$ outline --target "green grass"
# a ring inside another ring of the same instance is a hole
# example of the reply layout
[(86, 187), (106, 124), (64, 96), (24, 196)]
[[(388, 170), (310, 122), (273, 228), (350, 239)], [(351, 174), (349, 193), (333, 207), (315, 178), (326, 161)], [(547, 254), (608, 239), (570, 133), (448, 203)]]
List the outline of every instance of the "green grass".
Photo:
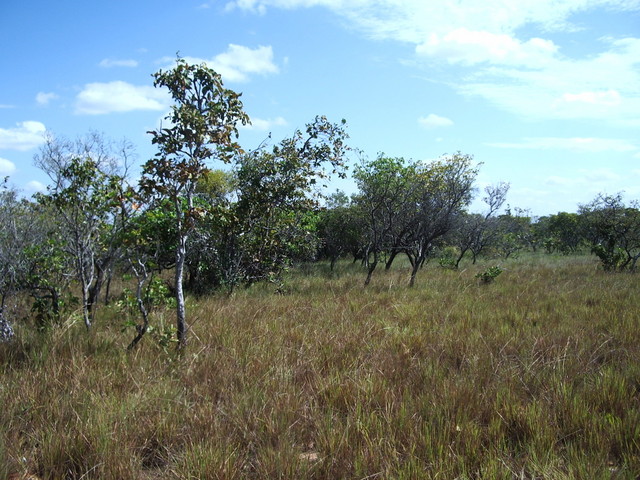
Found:
[[(416, 288), (406, 288), (409, 271), (402, 267), (375, 274), (370, 287), (363, 289), (364, 273), (357, 265), (339, 264), (336, 273), (321, 264), (294, 271), (285, 281), (284, 295), (274, 294), (271, 286), (259, 285), (235, 293), (190, 300), (190, 342), (186, 353), (179, 358), (148, 336), (134, 352), (125, 352), (133, 332), (120, 332), (124, 315), (113, 307), (103, 307), (91, 335), (73, 317), (62, 326), (41, 335), (20, 324), (16, 343), (0, 346), (0, 475), (31, 472), (40, 478), (107, 479), (238, 479), (242, 478), (385, 479), (439, 478), (444, 479), (631, 479), (640, 476), (640, 276), (629, 274), (605, 274), (592, 257), (524, 257), (502, 263), (503, 272), (494, 283), (483, 285), (474, 276), (493, 264), (465, 265), (462, 271), (448, 271), (429, 264), (418, 276)], [(171, 321), (171, 312), (157, 311), (153, 321)]]

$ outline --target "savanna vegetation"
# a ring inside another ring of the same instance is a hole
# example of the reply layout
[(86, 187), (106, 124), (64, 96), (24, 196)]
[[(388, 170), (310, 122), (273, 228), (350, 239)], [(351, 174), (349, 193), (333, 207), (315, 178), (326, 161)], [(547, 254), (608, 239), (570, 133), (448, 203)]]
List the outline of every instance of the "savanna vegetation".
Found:
[[(359, 160), (352, 174), (358, 189), (351, 197), (339, 192), (323, 197), (329, 175), (345, 176), (349, 149), (346, 122), (333, 123), (320, 115), (288, 138), (244, 152), (237, 140), (237, 125), (249, 123), (238, 94), (225, 88), (218, 73), (178, 58), (174, 68), (154, 74), (156, 86), (168, 89), (175, 103), (164, 127), (149, 133), (158, 155), (144, 163), (138, 181), (131, 180), (134, 152), (129, 142), (113, 142), (94, 132), (74, 141), (50, 135), (33, 161), (51, 178), (48, 190), (26, 200), (5, 181), (0, 197), (0, 478), (84, 479), (319, 478), (519, 478), (536, 479), (637, 478), (640, 474), (640, 383), (637, 261), (640, 256), (640, 209), (619, 195), (601, 195), (574, 212), (534, 218), (525, 210), (505, 206), (510, 185), (498, 182), (479, 193), (475, 181), (481, 165), (460, 151), (430, 162), (384, 156)], [(484, 210), (472, 213), (468, 208), (476, 195), (484, 201)]]

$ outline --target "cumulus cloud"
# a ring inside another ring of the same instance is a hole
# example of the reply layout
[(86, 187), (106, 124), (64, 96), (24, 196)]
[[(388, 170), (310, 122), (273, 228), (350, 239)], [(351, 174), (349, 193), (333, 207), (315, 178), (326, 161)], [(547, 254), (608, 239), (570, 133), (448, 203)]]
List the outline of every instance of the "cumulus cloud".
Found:
[(448, 118), (431, 113), (426, 117), (422, 117), (418, 118), (418, 122), (422, 127), (430, 129), (431, 128), (453, 126), (454, 122)]
[(16, 150), (25, 151), (36, 147), (44, 142), (44, 135), (46, 131), (46, 127), (43, 123), (36, 121), (17, 122), (16, 127), (7, 129), (0, 128), (0, 150)]
[(251, 117), (251, 125), (240, 126), (239, 128), (246, 130), (268, 131), (275, 127), (282, 126), (286, 126), (288, 123), (283, 117), (279, 116), (275, 118), (263, 119), (255, 117)]
[(224, 81), (239, 82), (248, 82), (250, 75), (262, 75), (275, 74), (279, 72), (279, 67), (273, 62), (273, 51), (271, 46), (259, 46), (253, 49), (245, 46), (229, 44), (227, 51), (221, 53), (210, 59), (206, 59), (193, 57), (185, 57), (186, 61), (191, 64), (199, 64), (204, 63), (217, 72), (222, 75)]
[(51, 101), (60, 97), (56, 94), (51, 92), (48, 93), (44, 92), (39, 92), (36, 96), (36, 100), (37, 104), (41, 106), (45, 106), (49, 104)]
[(115, 81), (106, 83), (91, 83), (86, 85), (81, 92), (77, 95), (75, 113), (82, 114), (94, 115), (141, 110), (159, 111), (167, 108), (169, 98), (166, 91), (149, 86), (137, 86), (121, 81)]
[(111, 59), (107, 58), (102, 60), (99, 64), (99, 66), (105, 68), (120, 67), (124, 67), (133, 68), (138, 66), (138, 61), (131, 59)]
[(586, 138), (576, 137), (567, 138), (555, 137), (535, 137), (531, 138), (525, 138), (522, 142), (512, 143), (487, 143), (486, 145), (498, 148), (519, 149), (550, 149), (567, 150), (583, 152), (630, 152), (638, 149), (638, 147), (629, 141), (622, 139), (614, 139), (587, 137)]
[(0, 175), (7, 175), (11, 174), (15, 172), (16, 168), (14, 163), (6, 159), (2, 158), (0, 158)]

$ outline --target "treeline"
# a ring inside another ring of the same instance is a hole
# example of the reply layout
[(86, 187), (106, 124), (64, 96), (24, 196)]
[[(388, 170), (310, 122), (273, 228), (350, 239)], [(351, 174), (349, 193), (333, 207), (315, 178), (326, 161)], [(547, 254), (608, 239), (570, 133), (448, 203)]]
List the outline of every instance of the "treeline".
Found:
[[(220, 76), (205, 66), (189, 65), (179, 57), (173, 70), (154, 73), (156, 87), (167, 88), (175, 101), (165, 127), (150, 133), (159, 153), (144, 164), (138, 183), (130, 181), (134, 152), (128, 142), (114, 143), (95, 133), (73, 141), (49, 136), (34, 161), (51, 178), (47, 191), (27, 200), (5, 182), (0, 192), (0, 338), (11, 339), (13, 306), (18, 295), (28, 295), (32, 300), (32, 314), (38, 329), (57, 324), (71, 308), (78, 308), (87, 329), (91, 329), (99, 301), (109, 301), (112, 278), (126, 274), (136, 282), (130, 297), (138, 312), (132, 349), (149, 329), (149, 314), (162, 289), (157, 279), (160, 272), (173, 271), (172, 297), (176, 312), (175, 334), (179, 348), (186, 344), (187, 327), (184, 289), (198, 295), (267, 280), (276, 282), (291, 264), (322, 259), (336, 260), (349, 255), (362, 264), (365, 285), (382, 262), (388, 270), (399, 255), (409, 259), (412, 286), (421, 267), (434, 256), (447, 268), (457, 268), (465, 255), (474, 262), (482, 253), (507, 257), (523, 249), (573, 253), (590, 247), (607, 270), (634, 269), (640, 253), (640, 214), (635, 204), (625, 205), (620, 196), (600, 196), (576, 214), (563, 213), (534, 220), (521, 211), (501, 213), (509, 187), (505, 182), (484, 189), (485, 212), (469, 213), (479, 167), (470, 156), (459, 152), (428, 163), (383, 156), (360, 162), (353, 173), (358, 191), (350, 197), (338, 192), (323, 201), (321, 194), (330, 175), (345, 175), (344, 162), (349, 151), (345, 121), (335, 124), (320, 116), (287, 139), (246, 152), (237, 144), (237, 125), (249, 123), (238, 94), (223, 87)], [(206, 168), (211, 159), (227, 163), (232, 167), (224, 171)]]
[[(635, 271), (640, 254), (640, 210), (637, 202), (625, 203), (621, 194), (611, 195), (600, 194), (589, 203), (578, 207), (578, 213), (561, 212), (547, 216), (533, 217), (526, 209), (503, 207), (509, 188), (508, 182), (485, 187), (483, 198), (485, 211), (477, 214), (467, 210), (474, 191), (471, 179), (477, 171), (468, 169), (470, 157), (458, 154), (428, 165), (416, 162), (410, 164), (408, 168), (440, 169), (444, 166), (446, 171), (464, 173), (463, 179), (451, 174), (448, 178), (453, 182), (448, 188), (437, 189), (421, 180), (414, 186), (415, 175), (401, 173), (407, 162), (402, 159), (381, 158), (357, 168), (355, 175), (360, 191), (350, 198), (339, 192), (330, 196), (327, 208), (323, 209), (319, 232), (321, 236), (320, 256), (331, 261), (331, 269), (338, 258), (348, 256), (368, 267), (367, 284), (380, 259), (388, 270), (398, 255), (405, 255), (412, 268), (409, 286), (413, 285), (416, 272), (427, 260), (436, 259), (442, 268), (458, 269), (461, 261), (467, 257), (474, 265), (479, 256), (507, 259), (521, 252), (541, 252), (566, 255), (591, 253), (598, 256), (605, 271)], [(398, 168), (394, 175), (385, 170), (391, 164)], [(369, 177), (361, 176), (364, 168), (375, 173)], [(428, 198), (415, 194), (423, 186)], [(376, 179), (381, 189), (369, 188)], [(464, 194), (461, 201), (452, 192)]]

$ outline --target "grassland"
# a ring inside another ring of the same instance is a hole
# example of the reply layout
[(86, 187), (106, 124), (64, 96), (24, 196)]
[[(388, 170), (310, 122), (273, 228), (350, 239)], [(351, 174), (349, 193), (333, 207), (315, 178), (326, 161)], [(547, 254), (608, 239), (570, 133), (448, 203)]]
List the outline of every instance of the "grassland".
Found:
[[(504, 262), (505, 271), (493, 284), (480, 285), (474, 275), (491, 263), (450, 271), (429, 265), (419, 275), (415, 289), (406, 288), (408, 269), (377, 273), (368, 289), (363, 288), (364, 273), (356, 266), (341, 264), (333, 274), (322, 264), (292, 272), (283, 294), (274, 294), (272, 287), (259, 285), (236, 293), (189, 300), (192, 327), (188, 351), (180, 357), (162, 345), (159, 336), (148, 336), (133, 353), (125, 350), (134, 333), (121, 331), (124, 315), (115, 304), (101, 309), (94, 331), (89, 335), (73, 316), (62, 326), (42, 334), (23, 324), (13, 345), (0, 345), (0, 478), (29, 473), (43, 479), (343, 479), (631, 479), (640, 477), (640, 275), (602, 273), (593, 257), (552, 258), (539, 256)], [(172, 320), (170, 311), (153, 313), (155, 325)]]

